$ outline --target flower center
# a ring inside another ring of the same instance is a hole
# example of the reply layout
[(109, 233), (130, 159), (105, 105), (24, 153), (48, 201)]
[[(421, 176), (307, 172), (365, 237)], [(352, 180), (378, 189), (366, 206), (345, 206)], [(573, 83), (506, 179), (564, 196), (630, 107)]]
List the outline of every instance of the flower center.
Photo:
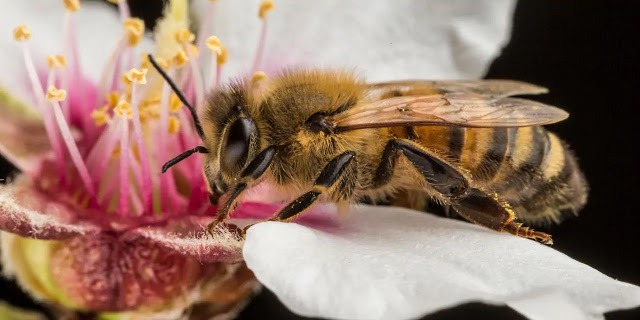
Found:
[[(182, 214), (212, 214), (207, 198), (206, 182), (202, 173), (202, 160), (196, 157), (185, 160), (169, 173), (161, 175), (161, 165), (174, 155), (199, 144), (199, 137), (187, 112), (176, 95), (151, 66), (146, 53), (140, 55), (137, 49), (144, 36), (144, 21), (130, 16), (126, 1), (114, 1), (118, 4), (123, 33), (109, 57), (98, 83), (94, 85), (82, 76), (75, 29), (74, 13), (80, 9), (80, 1), (62, 1), (67, 11), (64, 23), (63, 55), (49, 55), (46, 60), (49, 70), (45, 87), (41, 84), (27, 41), (31, 36), (31, 30), (23, 24), (14, 30), (14, 38), (22, 43), (25, 64), (36, 99), (36, 108), (41, 114), (52, 148), (52, 155), (33, 178), (45, 192), (65, 190), (70, 204), (84, 208), (80, 214), (93, 215), (134, 218), (145, 217), (156, 220)], [(216, 36), (203, 37), (211, 24), (215, 1), (209, 2), (198, 38), (187, 29), (187, 0), (169, 1), (168, 13), (158, 25), (156, 35), (158, 46), (154, 54), (159, 65), (175, 81), (188, 99), (195, 100), (196, 108), (203, 108), (205, 92), (219, 86), (222, 68), (228, 57), (227, 50)], [(268, 0), (261, 4), (258, 15), (263, 21), (261, 34), (255, 59), (251, 70), (255, 72), (259, 69), (266, 38), (266, 15), (273, 7), (273, 2)], [(205, 47), (209, 49), (209, 62), (199, 55)], [(208, 77), (201, 74), (205, 61), (210, 64)], [(256, 78), (264, 78), (264, 73), (257, 73)]]

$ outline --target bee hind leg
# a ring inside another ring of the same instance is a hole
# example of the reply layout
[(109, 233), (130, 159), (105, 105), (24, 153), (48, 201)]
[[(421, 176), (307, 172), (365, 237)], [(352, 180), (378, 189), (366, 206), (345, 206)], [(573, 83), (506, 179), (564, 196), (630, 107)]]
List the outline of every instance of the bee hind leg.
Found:
[[(282, 221), (287, 222), (295, 219), (307, 210), (318, 198), (321, 194), (337, 184), (348, 173), (350, 168), (353, 168), (352, 164), (354, 163), (355, 155), (354, 151), (348, 151), (339, 155), (330, 161), (323, 169), (314, 183), (313, 188), (288, 204), (272, 217), (268, 221)], [(245, 233), (253, 224), (244, 228)], [(348, 192), (345, 190), (337, 190), (343, 193)], [(349, 189), (345, 185), (345, 189)]]
[(417, 144), (409, 140), (391, 140), (386, 147), (376, 174), (374, 187), (378, 187), (388, 182), (392, 176), (396, 160), (400, 155), (404, 155), (424, 177), (428, 184), (450, 202), (450, 206), (461, 216), (471, 222), (499, 231), (508, 232), (518, 236), (537, 240), (546, 244), (552, 244), (552, 240), (550, 235), (530, 229), (514, 221), (515, 216), (509, 205), (505, 202), (500, 200), (497, 196), (488, 194), (478, 189), (471, 187), (469, 182), (461, 171), (451, 164)]
[(471, 188), (465, 196), (459, 199), (452, 201), (451, 207), (461, 216), (467, 220), (494, 230), (508, 232), (518, 236), (536, 240), (549, 245), (553, 244), (551, 235), (522, 226), (522, 224), (514, 221), (515, 216), (513, 211), (508, 204), (498, 199), (496, 195), (492, 195), (475, 188)]

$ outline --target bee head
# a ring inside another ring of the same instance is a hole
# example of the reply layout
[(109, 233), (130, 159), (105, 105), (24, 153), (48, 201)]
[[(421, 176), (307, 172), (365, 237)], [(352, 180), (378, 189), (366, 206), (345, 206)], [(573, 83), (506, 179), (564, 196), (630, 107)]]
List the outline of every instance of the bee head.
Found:
[(203, 123), (205, 134), (205, 144), (209, 152), (205, 166), (205, 172), (209, 181), (214, 182), (220, 192), (226, 192), (226, 186), (236, 181), (240, 176), (242, 170), (256, 155), (259, 151), (260, 138), (258, 127), (248, 111), (251, 102), (247, 94), (247, 90), (243, 82), (235, 82), (228, 86), (215, 91), (210, 95), (205, 106), (203, 116)]

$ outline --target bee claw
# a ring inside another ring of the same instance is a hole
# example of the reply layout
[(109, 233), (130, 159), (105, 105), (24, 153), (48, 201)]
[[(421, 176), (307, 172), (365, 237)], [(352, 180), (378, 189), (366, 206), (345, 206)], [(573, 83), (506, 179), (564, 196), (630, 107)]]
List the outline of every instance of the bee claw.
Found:
[(209, 223), (205, 229), (205, 234), (211, 237), (215, 236), (213, 231), (217, 228), (221, 221), (220, 221), (216, 219), (210, 223)]
[(248, 229), (256, 224), (257, 223), (253, 223), (251, 224), (250, 224), (246, 226), (242, 229), (242, 237), (245, 238), (246, 238), (246, 233)]

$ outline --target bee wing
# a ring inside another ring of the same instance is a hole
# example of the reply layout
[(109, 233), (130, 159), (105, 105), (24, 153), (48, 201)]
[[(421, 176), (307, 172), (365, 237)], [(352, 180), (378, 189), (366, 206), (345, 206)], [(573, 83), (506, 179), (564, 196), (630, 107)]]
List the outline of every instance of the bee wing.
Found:
[(451, 80), (439, 81), (411, 80), (377, 83), (369, 84), (367, 89), (368, 93), (368, 98), (372, 100), (380, 100), (396, 96), (420, 95), (454, 93), (468, 93), (487, 96), (497, 98), (518, 95), (541, 94), (549, 92), (546, 88), (524, 82), (511, 80)]
[(474, 127), (516, 127), (551, 124), (568, 118), (568, 113), (561, 109), (538, 102), (519, 98), (503, 97), (501, 95), (491, 96), (468, 92), (452, 92), (450, 93), (394, 97), (363, 104), (347, 110), (334, 116), (333, 120), (337, 130), (341, 131), (367, 128), (401, 126), (421, 126), (432, 125)]

